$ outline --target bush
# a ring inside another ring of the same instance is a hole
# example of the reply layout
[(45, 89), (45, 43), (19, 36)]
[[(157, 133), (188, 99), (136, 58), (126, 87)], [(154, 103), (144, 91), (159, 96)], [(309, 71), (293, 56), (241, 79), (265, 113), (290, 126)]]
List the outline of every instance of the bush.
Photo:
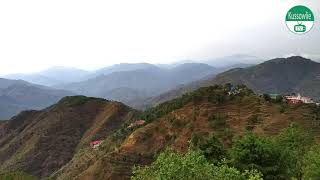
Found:
[(320, 176), (320, 145), (314, 145), (309, 152), (305, 155), (304, 160), (303, 175), (303, 179), (318, 179)]
[(265, 101), (270, 102), (271, 100), (271, 98), (269, 94), (263, 94), (263, 97)]
[(160, 154), (154, 163), (149, 166), (143, 167), (134, 167), (133, 173), (132, 180), (142, 180), (165, 179), (175, 179), (192, 180), (197, 179), (202, 180), (206, 179), (215, 180), (243, 180), (247, 179), (258, 180), (262, 179), (260, 174), (256, 172), (248, 172), (242, 173), (236, 169), (225, 165), (216, 166), (212, 164), (210, 164), (200, 152), (194, 151), (189, 150), (185, 155), (168, 151), (166, 151)]
[(214, 164), (218, 164), (223, 158), (225, 158), (226, 153), (224, 148), (222, 144), (215, 136), (212, 136), (202, 144), (199, 147), (200, 151), (201, 150), (208, 161), (214, 163)]
[(226, 117), (223, 116), (219, 114), (215, 114), (217, 115), (211, 115), (208, 119), (209, 123), (212, 128), (221, 128), (226, 126)]
[(201, 134), (199, 133), (193, 133), (190, 141), (192, 147), (199, 148), (199, 146), (203, 144), (204, 142), (205, 144), (206, 139), (204, 138), (205, 136), (202, 132)]
[(282, 103), (283, 101), (283, 97), (281, 95), (277, 95), (275, 100), (273, 101), (276, 103)]
[[(305, 161), (309, 162), (309, 169), (313, 169), (312, 160), (304, 160), (303, 158), (310, 148), (314, 141), (312, 136), (304, 131), (297, 125), (294, 124), (283, 130), (280, 134), (275, 137), (271, 138), (259, 137), (254, 135), (250, 132), (234, 143), (230, 151), (231, 161), (234, 165), (236, 167), (242, 170), (253, 168), (258, 170), (263, 173), (264, 179), (303, 179), (303, 172), (311, 172), (307, 169), (304, 169), (305, 165)], [(312, 154), (308, 157), (315, 157), (315, 154)]]
[(256, 169), (260, 171), (263, 175), (265, 179), (277, 179), (281, 176), (281, 172), (279, 172), (280, 158), (280, 154), (274, 146), (270, 140), (265, 138), (256, 136), (251, 133), (247, 133), (245, 136), (235, 142), (230, 151), (230, 155), (234, 166), (238, 168), (243, 171), (247, 169)]
[(299, 179), (301, 179), (303, 174), (302, 170), (304, 165), (303, 164), (303, 157), (309, 150), (314, 141), (313, 137), (309, 134), (302, 130), (298, 125), (294, 124), (293, 123), (290, 127), (282, 131), (275, 139), (275, 146), (281, 154), (281, 158), (280, 160), (282, 164), (281, 167), (285, 168), (286, 170), (286, 177), (295, 177)]
[(20, 172), (12, 172), (4, 173), (0, 173), (0, 180), (36, 180), (37, 178), (33, 176), (23, 172), (18, 171)]
[(253, 130), (256, 125), (261, 121), (261, 118), (257, 115), (256, 114), (251, 116), (250, 116), (247, 122), (246, 130), (250, 130), (249, 131)]

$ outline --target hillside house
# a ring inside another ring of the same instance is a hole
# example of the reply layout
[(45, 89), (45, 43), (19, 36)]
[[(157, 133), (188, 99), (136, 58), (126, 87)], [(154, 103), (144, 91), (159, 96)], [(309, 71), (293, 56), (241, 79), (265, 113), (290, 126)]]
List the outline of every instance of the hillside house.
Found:
[(145, 121), (143, 120), (139, 120), (135, 121), (135, 122), (130, 124), (128, 127), (129, 128), (131, 128), (144, 125), (145, 123)]
[(316, 103), (311, 99), (313, 98), (301, 96), (302, 95), (299, 94), (295, 95), (285, 96), (285, 100), (286, 99), (288, 103), (293, 104), (299, 104), (303, 103), (307, 104)]
[(103, 141), (101, 140), (98, 140), (90, 142), (90, 146), (94, 149), (96, 149), (100, 146)]
[(290, 104), (296, 105), (301, 104), (303, 104), (303, 101), (298, 99), (287, 99), (287, 102)]

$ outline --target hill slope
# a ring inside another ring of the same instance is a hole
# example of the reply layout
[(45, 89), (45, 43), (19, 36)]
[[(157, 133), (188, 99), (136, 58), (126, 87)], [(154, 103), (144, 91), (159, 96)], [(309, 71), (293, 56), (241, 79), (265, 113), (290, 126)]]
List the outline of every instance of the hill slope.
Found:
[(72, 95), (73, 93), (63, 90), (59, 90), (38, 85), (28, 83), (24, 81), (18, 80), (12, 80), (4, 79), (0, 78), (0, 119), (7, 119), (11, 117), (19, 112), (23, 110), (36, 109), (41, 109), (53, 104), (63, 97), (68, 95)]
[(124, 129), (122, 132), (121, 140), (113, 141), (112, 138), (106, 139), (107, 143), (96, 151), (92, 151), (84, 149), (81, 153), (77, 153), (69, 163), (57, 172), (53, 174), (52, 179), (84, 179), (88, 180), (99, 179), (130, 179), (133, 165), (143, 165), (151, 163), (157, 154), (169, 147), (178, 152), (187, 152), (189, 141), (197, 137), (206, 138), (213, 134), (219, 138), (223, 143), (225, 147), (231, 147), (233, 137), (241, 135), (248, 130), (263, 136), (269, 136), (277, 134), (284, 128), (288, 127), (293, 122), (295, 122), (305, 129), (316, 134), (319, 138), (320, 132), (317, 123), (320, 118), (320, 109), (313, 105), (291, 106), (281, 103), (278, 104), (267, 102), (262, 98), (256, 95), (250, 90), (243, 86), (239, 87), (241, 90), (240, 94), (227, 96), (229, 86), (214, 86), (212, 87), (202, 88), (189, 94), (186, 94), (182, 97), (162, 104), (154, 108), (149, 109), (140, 116), (149, 123), (144, 126), (128, 132)]
[(68, 83), (78, 81), (85, 79), (86, 76), (89, 75), (89, 72), (81, 69), (65, 67), (54, 67), (47, 69), (40, 72), (29, 74), (11, 74), (4, 76), (4, 78), (16, 80), (23, 80), (31, 83), (40, 84), (46, 86), (51, 86), (63, 83)]
[(320, 98), (320, 63), (315, 62), (301, 57), (295, 56), (297, 57), (284, 58), (280, 58), (271, 60), (250, 68), (242, 69), (236, 69), (221, 74), (212, 79), (208, 79), (207, 81), (203, 82), (204, 84), (213, 83), (225, 83), (227, 82), (239, 84), (246, 84), (247, 86), (260, 93), (264, 92), (285, 93), (299, 92), (305, 95), (310, 96), (314, 98)]
[(305, 96), (309, 96), (317, 100), (320, 100), (320, 63), (315, 62), (298, 56), (286, 58), (279, 58), (267, 61), (258, 65), (246, 68), (236, 68), (214, 76), (209, 76), (202, 80), (185, 85), (169, 91), (155, 97), (145, 100), (141, 107), (149, 107), (180, 96), (184, 93), (194, 90), (200, 87), (211, 86), (209, 85), (230, 83), (235, 84), (244, 84), (258, 93), (280, 93), (284, 94), (289, 93), (300, 93)]
[(122, 104), (117, 102), (112, 102), (101, 99), (93, 98), (89, 98), (81, 96), (65, 97), (54, 105), (46, 109), (39, 111), (25, 111), (14, 117), (10, 120), (1, 124), (0, 129), (0, 171), (7, 171), (22, 170), (39, 177), (45, 177), (49, 175), (60, 168), (68, 162), (78, 150), (89, 146), (89, 142), (105, 138), (110, 134), (118, 129), (125, 123), (130, 123), (135, 116), (137, 112)]
[(158, 69), (158, 67), (152, 64), (146, 63), (119, 63), (121, 64), (117, 64), (110, 66), (98, 69), (91, 73), (85, 78), (88, 79), (89, 79), (97, 77), (103, 75), (107, 75), (115, 72), (132, 71), (140, 70), (145, 69)]

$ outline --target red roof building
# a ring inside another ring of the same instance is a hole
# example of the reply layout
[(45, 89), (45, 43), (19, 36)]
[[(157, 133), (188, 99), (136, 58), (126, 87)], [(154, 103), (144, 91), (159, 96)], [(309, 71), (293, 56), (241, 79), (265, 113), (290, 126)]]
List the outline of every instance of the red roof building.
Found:
[(90, 146), (95, 149), (96, 148), (97, 148), (101, 145), (102, 141), (103, 140), (98, 140), (90, 142)]
[(302, 100), (294, 99), (289, 99), (286, 101), (290, 104), (294, 104), (295, 105), (299, 104), (303, 104), (303, 101)]
[(310, 97), (306, 97), (302, 96), (299, 94), (296, 96), (285, 96), (285, 98), (289, 104), (301, 104), (305, 103), (307, 104), (314, 103), (314, 102)]

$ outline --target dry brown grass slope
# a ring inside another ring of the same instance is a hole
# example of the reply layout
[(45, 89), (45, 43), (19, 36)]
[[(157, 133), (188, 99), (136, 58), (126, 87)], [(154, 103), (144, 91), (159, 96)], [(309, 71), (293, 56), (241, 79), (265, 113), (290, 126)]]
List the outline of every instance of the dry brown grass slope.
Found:
[(116, 102), (107, 101), (103, 99), (93, 98), (89, 98), (81, 96), (65, 97), (55, 105), (40, 111), (29, 111), (23, 112), (8, 121), (0, 127), (0, 171), (7, 171), (22, 170), (41, 178), (51, 175), (55, 171), (59, 169), (68, 162), (78, 150), (88, 146), (90, 141), (97, 139), (104, 139), (111, 133), (117, 130), (123, 123), (132, 121), (137, 112), (126, 106), (120, 103)]
[[(167, 148), (171, 148), (179, 152), (186, 152), (191, 139), (197, 136), (208, 137), (213, 134), (217, 136), (227, 148), (231, 146), (234, 138), (242, 135), (248, 130), (263, 136), (269, 136), (277, 134), (283, 129), (287, 127), (294, 122), (299, 124), (308, 131), (315, 133), (316, 137), (320, 136), (319, 125), (320, 119), (317, 107), (313, 105), (289, 106), (283, 103), (278, 104), (267, 102), (262, 98), (253, 94), (248, 94), (241, 96), (237, 96), (220, 103), (213, 102), (208, 98), (201, 98), (200, 100), (192, 101), (172, 111), (142, 127), (135, 130), (122, 142), (118, 146), (110, 148), (106, 152), (103, 148), (95, 153), (98, 155), (91, 159), (85, 166), (81, 166), (80, 161), (75, 158), (73, 164), (69, 166), (68, 170), (61, 173), (54, 178), (63, 179), (83, 179), (87, 180), (106, 179), (130, 179), (132, 168), (135, 165), (143, 165), (151, 163), (155, 156), (160, 152)], [(90, 154), (89, 150), (83, 154)], [(69, 167), (78, 167), (73, 169)]]

